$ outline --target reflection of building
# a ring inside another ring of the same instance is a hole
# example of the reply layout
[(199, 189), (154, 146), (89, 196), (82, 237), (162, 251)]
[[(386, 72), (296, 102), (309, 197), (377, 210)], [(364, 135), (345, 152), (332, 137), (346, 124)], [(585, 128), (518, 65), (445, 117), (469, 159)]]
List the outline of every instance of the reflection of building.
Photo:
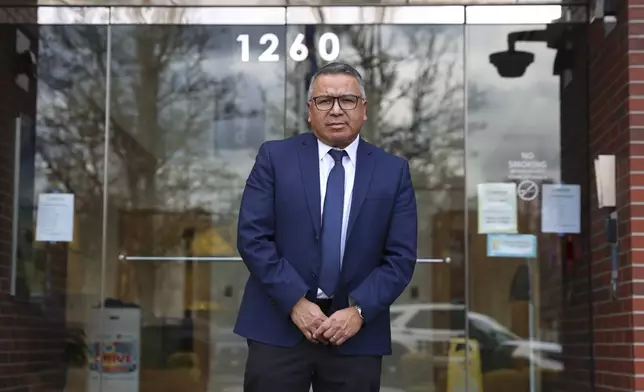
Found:
[[(123, 210), (120, 214), (118, 246), (122, 254), (136, 256), (157, 255), (147, 260), (120, 260), (116, 279), (115, 296), (120, 300), (139, 304), (143, 313), (141, 351), (144, 369), (154, 378), (162, 377), (167, 368), (156, 369), (156, 363), (160, 365), (188, 352), (198, 359), (197, 367), (204, 373), (208, 372), (213, 361), (221, 359), (216, 357), (221, 329), (225, 330), (233, 324), (244, 283), (248, 275), (242, 264), (229, 262), (224, 265), (205, 261), (190, 261), (190, 257), (205, 257), (214, 255), (234, 257), (234, 224), (214, 226), (210, 214), (202, 210), (171, 212), (145, 210), (129, 211)], [(150, 362), (152, 356), (156, 362)]]
[(150, 320), (177, 319), (183, 318), (186, 311), (197, 311), (201, 308), (208, 309), (222, 306), (209, 303), (213, 297), (211, 290), (220, 290), (219, 294), (224, 292), (223, 288), (235, 282), (232, 276), (225, 277), (221, 269), (218, 276), (210, 276), (211, 263), (195, 261), (186, 263), (182, 258), (203, 257), (213, 255), (234, 257), (236, 253), (234, 249), (234, 222), (214, 227), (210, 213), (201, 210), (176, 212), (165, 212), (145, 210), (131, 211), (123, 210), (121, 214), (118, 246), (122, 254), (136, 256), (156, 255), (162, 257), (177, 256), (172, 260), (154, 259), (139, 261), (121, 260), (115, 292), (120, 299), (141, 304), (143, 311), (150, 314)]

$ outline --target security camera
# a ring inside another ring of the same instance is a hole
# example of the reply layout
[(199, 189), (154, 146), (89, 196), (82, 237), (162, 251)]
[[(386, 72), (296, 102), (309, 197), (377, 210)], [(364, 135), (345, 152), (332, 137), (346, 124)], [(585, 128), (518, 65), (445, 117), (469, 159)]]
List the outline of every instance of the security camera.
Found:
[(496, 68), (500, 76), (506, 78), (517, 78), (523, 76), (528, 66), (534, 62), (534, 54), (529, 52), (521, 51), (510, 49), (510, 50), (494, 53), (489, 56), (490, 61)]
[(515, 31), (508, 34), (507, 39), (508, 49), (505, 51), (494, 53), (489, 56), (490, 61), (496, 68), (500, 76), (506, 78), (517, 78), (523, 76), (528, 66), (534, 62), (534, 53), (516, 50), (516, 44), (519, 42), (544, 42), (548, 44), (548, 47), (552, 47), (557, 39), (560, 35), (560, 28), (555, 24), (549, 24), (546, 29), (536, 30)]

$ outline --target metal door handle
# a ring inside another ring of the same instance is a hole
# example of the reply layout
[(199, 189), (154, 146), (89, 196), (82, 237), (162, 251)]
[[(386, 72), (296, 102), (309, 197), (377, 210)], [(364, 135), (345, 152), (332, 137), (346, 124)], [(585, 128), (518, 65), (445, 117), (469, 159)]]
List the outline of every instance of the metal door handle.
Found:
[[(118, 261), (188, 261), (211, 262), (239, 262), (243, 260), (239, 257), (220, 257), (208, 256), (200, 257), (166, 256), (130, 256), (122, 253), (118, 255)], [(423, 258), (417, 259), (417, 263), (451, 263), (451, 257), (446, 257), (444, 258)]]
[(417, 263), (449, 263), (451, 262), (451, 258), (450, 257), (447, 257), (443, 258), (423, 258), (417, 259)]

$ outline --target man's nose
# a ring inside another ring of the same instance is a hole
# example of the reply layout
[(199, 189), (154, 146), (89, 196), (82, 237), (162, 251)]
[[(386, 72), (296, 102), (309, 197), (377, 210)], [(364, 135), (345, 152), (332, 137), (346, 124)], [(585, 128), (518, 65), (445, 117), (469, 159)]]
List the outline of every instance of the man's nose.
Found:
[(330, 111), (332, 115), (339, 115), (343, 114), (343, 112), (341, 108), (338, 100), (334, 100), (333, 105)]

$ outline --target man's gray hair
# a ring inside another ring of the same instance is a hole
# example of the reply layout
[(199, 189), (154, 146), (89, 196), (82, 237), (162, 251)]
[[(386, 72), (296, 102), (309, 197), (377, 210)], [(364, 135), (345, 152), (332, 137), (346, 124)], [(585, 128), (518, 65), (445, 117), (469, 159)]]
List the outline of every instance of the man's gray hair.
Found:
[(358, 84), (360, 90), (361, 98), (366, 99), (366, 96), (364, 84), (361, 74), (357, 70), (348, 64), (335, 62), (326, 65), (318, 70), (311, 79), (308, 90), (308, 100), (312, 99), (313, 90), (313, 86), (317, 78), (321, 75), (334, 75), (345, 74), (353, 77), (357, 80)]

